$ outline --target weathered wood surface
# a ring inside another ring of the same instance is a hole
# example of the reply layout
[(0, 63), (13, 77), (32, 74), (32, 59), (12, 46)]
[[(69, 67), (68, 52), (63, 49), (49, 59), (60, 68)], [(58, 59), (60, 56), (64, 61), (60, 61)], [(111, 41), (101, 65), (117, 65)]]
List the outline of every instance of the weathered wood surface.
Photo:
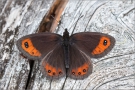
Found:
[[(63, 14), (61, 18), (61, 22), (59, 26), (56, 31), (56, 33), (62, 34), (64, 30), (63, 30), (62, 26), (69, 29), (70, 34), (83, 31), (94, 31), (99, 32), (106, 33), (113, 36), (116, 40), (116, 44), (112, 51), (109, 54), (102, 58), (96, 59), (92, 58), (93, 64), (93, 73), (87, 78), (83, 80), (75, 80), (65, 77), (59, 80), (55, 81), (50, 81), (43, 77), (41, 72), (39, 69), (40, 61), (35, 62), (33, 70), (29, 84), (28, 89), (33, 90), (57, 89), (86, 89), (93, 90), (110, 89), (114, 90), (118, 89), (133, 90), (135, 89), (135, 34), (135, 25), (134, 27), (135, 21), (135, 0), (115, 0), (111, 1), (107, 0), (70, 0), (67, 5)], [(17, 39), (23, 36), (28, 34), (35, 33), (42, 19), (47, 12), (53, 1), (51, 0), (0, 0), (0, 90), (24, 90), (26, 86), (27, 81), (30, 68), (27, 60), (20, 56), (16, 44)], [(83, 17), (79, 19), (80, 16), (84, 16)]]

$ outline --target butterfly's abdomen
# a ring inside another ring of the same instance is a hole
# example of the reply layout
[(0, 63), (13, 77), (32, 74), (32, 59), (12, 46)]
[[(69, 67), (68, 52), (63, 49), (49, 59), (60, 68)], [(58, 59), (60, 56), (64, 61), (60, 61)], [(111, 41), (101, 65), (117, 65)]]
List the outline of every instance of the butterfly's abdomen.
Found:
[(65, 63), (66, 68), (69, 68), (69, 46), (64, 46), (63, 49), (64, 47), (64, 51)]

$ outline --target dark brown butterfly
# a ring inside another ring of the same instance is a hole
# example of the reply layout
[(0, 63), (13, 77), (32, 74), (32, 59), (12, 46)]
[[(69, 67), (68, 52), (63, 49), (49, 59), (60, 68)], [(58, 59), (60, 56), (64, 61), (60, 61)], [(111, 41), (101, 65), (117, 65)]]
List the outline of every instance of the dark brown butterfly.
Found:
[(89, 76), (92, 72), (92, 67), (93, 69), (92, 63), (90, 59), (90, 57), (95, 58), (97, 58), (105, 56), (113, 47), (115, 43), (115, 39), (111, 36), (106, 34), (95, 32), (83, 32), (74, 34), (70, 36), (66, 28), (65, 31), (63, 34), (63, 36), (53, 33), (40, 33), (28, 35), (21, 38), (17, 41), (17, 44), (18, 48), (23, 54), (25, 56), (29, 59), (37, 60), (41, 60), (41, 69), (43, 73), (47, 78), (52, 79), (57, 79), (61, 77), (67, 76), (74, 79), (83, 79)]

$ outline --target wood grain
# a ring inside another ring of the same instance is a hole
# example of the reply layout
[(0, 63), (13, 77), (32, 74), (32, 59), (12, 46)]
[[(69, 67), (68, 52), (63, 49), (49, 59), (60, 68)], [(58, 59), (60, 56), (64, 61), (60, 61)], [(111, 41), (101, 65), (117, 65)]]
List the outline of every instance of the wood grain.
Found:
[[(35, 61), (34, 66), (29, 84), (28, 89), (32, 90), (59, 89), (77, 89), (100, 90), (110, 90), (110, 89), (114, 90), (118, 89), (135, 90), (135, 56), (134, 58), (135, 52), (135, 25), (134, 27), (135, 20), (134, 16), (135, 8), (135, 0), (115, 0), (111, 1), (107, 0), (69, 0), (69, 1), (61, 17), (61, 22), (55, 32), (62, 35), (64, 29), (61, 27), (68, 28), (70, 34), (78, 32), (90, 31), (91, 32), (99, 32), (106, 33), (113, 36), (116, 40), (116, 44), (112, 51), (109, 54), (102, 58), (96, 59), (92, 58), (93, 64), (93, 73), (87, 78), (83, 80), (74, 80), (67, 77), (61, 78), (60, 80), (52, 81), (46, 80), (39, 69), (40, 61)], [(19, 55), (19, 52), (16, 46), (16, 41), (21, 37), (32, 33), (36, 33), (41, 21), (51, 6), (54, 0), (2, 0), (0, 4), (0, 90), (24, 90), (26, 86), (27, 81), (30, 68), (28, 61)]]

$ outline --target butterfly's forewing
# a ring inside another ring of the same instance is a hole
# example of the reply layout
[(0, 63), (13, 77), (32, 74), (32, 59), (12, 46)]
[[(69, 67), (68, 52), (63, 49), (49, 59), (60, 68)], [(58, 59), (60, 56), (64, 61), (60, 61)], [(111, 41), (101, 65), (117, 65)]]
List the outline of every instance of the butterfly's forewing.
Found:
[(72, 45), (69, 46), (69, 48), (70, 54), (69, 52), (70, 57), (69, 62), (69, 66), (68, 73), (67, 73), (70, 78), (77, 79), (83, 79), (89, 76), (92, 72), (92, 67), (93, 69), (92, 63), (90, 59), (90, 57), (86, 56), (87, 55), (83, 53), (85, 52), (83, 52), (79, 50), (78, 50), (76, 46), (72, 44)]
[(49, 79), (59, 79), (60, 77), (64, 77), (66, 74), (65, 66), (64, 61), (64, 54), (63, 47), (59, 42), (56, 47), (47, 54), (42, 60), (41, 65), (41, 69), (44, 75)]
[(87, 54), (88, 55), (94, 58), (97, 58), (105, 56), (113, 47), (115, 43), (115, 39), (111, 36), (106, 34), (95, 32), (81, 32), (83, 33), (79, 33), (73, 34), (70, 38), (70, 40), (71, 44), (75, 44), (77, 48), (81, 50)]
[(62, 37), (60, 35), (52, 33), (36, 33), (38, 34), (33, 34), (25, 36), (21, 38), (17, 41), (17, 45), (18, 49), (22, 52), (22, 54), (28, 58), (29, 59), (38, 60), (36, 59), (42, 58), (52, 50), (56, 47), (57, 44), (62, 42)]

